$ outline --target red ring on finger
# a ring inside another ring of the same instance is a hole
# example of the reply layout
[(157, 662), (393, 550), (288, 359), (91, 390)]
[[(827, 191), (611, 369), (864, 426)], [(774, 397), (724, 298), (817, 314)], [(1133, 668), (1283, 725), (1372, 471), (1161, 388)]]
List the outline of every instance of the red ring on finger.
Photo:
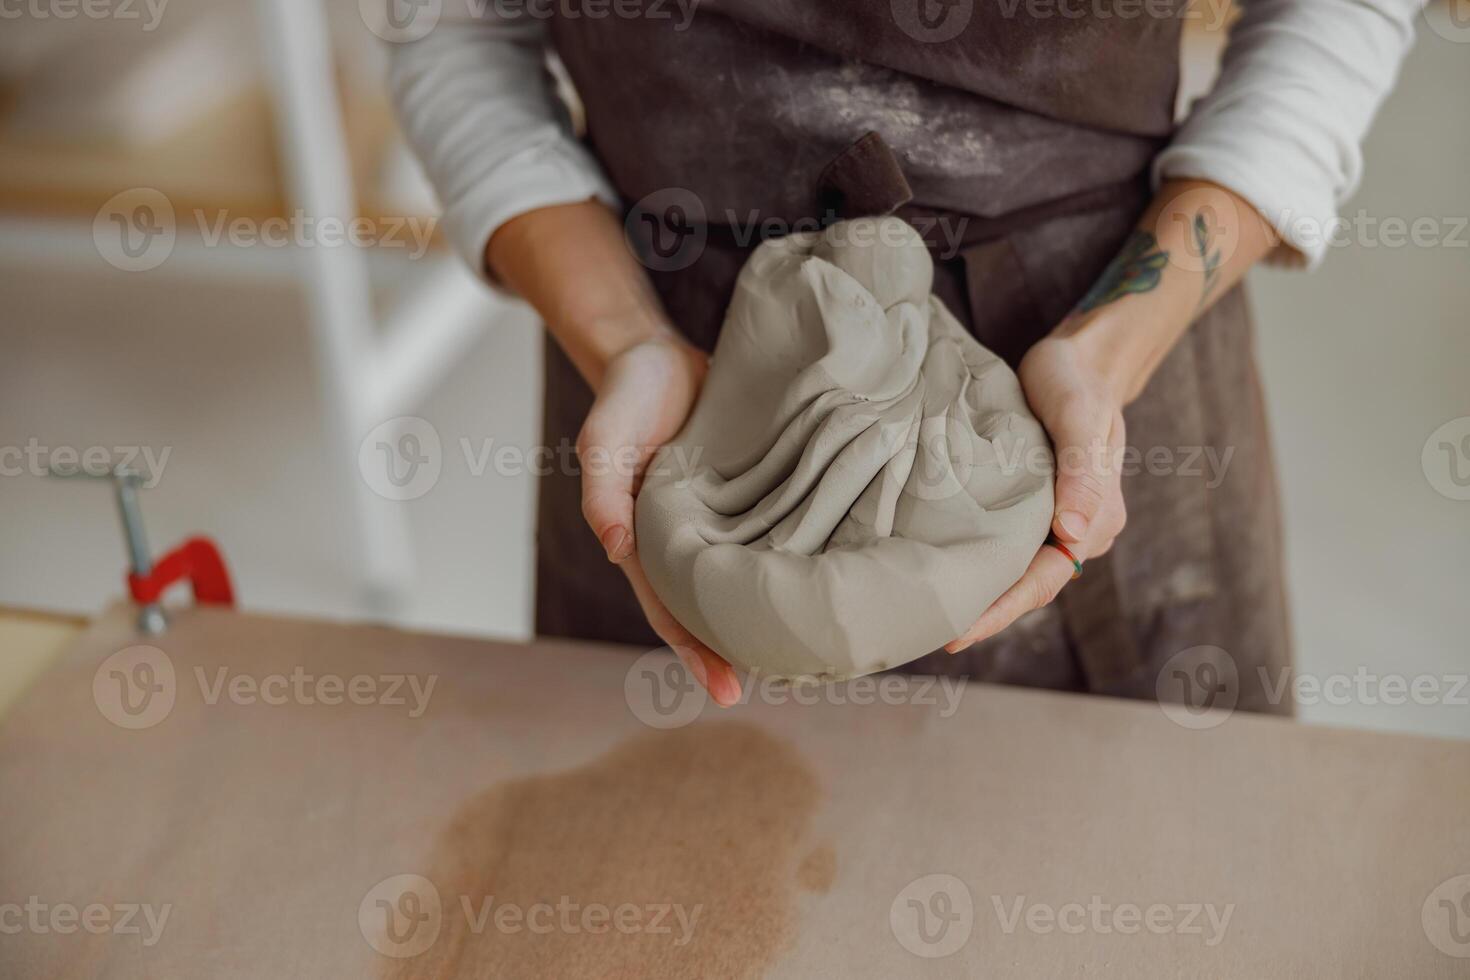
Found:
[(1071, 561), (1074, 567), (1074, 572), (1071, 578), (1075, 580), (1081, 577), (1083, 566), (1083, 562), (1077, 558), (1069, 548), (1053, 535), (1048, 538), (1046, 544), (1055, 548), (1063, 554), (1067, 559)]

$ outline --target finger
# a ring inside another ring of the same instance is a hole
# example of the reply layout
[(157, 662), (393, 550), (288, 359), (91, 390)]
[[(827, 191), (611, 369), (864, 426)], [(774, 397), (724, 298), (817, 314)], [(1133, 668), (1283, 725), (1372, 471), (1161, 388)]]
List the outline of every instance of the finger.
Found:
[(1062, 413), (1051, 435), (1058, 455), (1055, 513), (1052, 530), (1062, 540), (1070, 544), (1083, 544), (1106, 505), (1115, 498), (1121, 503), (1121, 469), (1114, 464), (1114, 458), (1122, 444), (1123, 426), (1121, 414), (1101, 415), (1084, 405)]
[(717, 654), (702, 644), (696, 647), (685, 647), (671, 644), (671, 647), (695, 678), (709, 693), (713, 701), (721, 707), (730, 707), (738, 703), (741, 697), (741, 685), (733, 667)]
[(1033, 560), (1022, 578), (990, 606), (966, 632), (945, 646), (947, 652), (954, 653), (999, 633), (1024, 614), (1051, 602), (1074, 573), (1073, 563), (1054, 547), (1043, 546)]
[(741, 695), (741, 685), (734, 668), (675, 619), (653, 590), (636, 556), (620, 564), (652, 628), (674, 651), (695, 678), (709, 693), (714, 701), (723, 708), (738, 703)]
[(627, 560), (634, 553), (634, 486), (641, 452), (632, 446), (630, 428), (623, 424), (615, 406), (596, 405), (579, 435), (577, 449), (582, 472), (582, 514), (603, 547), (610, 561), (617, 563)]

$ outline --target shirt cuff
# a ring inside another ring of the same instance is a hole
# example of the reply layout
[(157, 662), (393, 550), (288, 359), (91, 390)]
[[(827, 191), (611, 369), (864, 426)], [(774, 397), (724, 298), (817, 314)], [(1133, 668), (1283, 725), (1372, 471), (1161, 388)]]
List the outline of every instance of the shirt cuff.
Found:
[(1229, 151), (1218, 152), (1208, 147), (1175, 144), (1164, 149), (1155, 159), (1152, 172), (1155, 189), (1166, 180), (1191, 179), (1208, 181), (1226, 188), (1250, 203), (1275, 232), (1273, 246), (1265, 258), (1266, 263), (1313, 270), (1320, 265), (1339, 226), (1338, 212), (1333, 194), (1315, 174), (1269, 173), (1270, 168), (1241, 166)]
[(619, 196), (603, 176), (593, 156), (579, 143), (569, 141), (551, 146), (537, 145), (506, 158), (485, 174), (458, 199), (444, 202), (443, 226), (448, 241), (473, 271), (487, 284), (503, 291), (507, 288), (488, 269), (485, 250), (495, 231), (514, 218), (540, 208), (578, 203), (596, 199), (617, 210), (621, 205)]

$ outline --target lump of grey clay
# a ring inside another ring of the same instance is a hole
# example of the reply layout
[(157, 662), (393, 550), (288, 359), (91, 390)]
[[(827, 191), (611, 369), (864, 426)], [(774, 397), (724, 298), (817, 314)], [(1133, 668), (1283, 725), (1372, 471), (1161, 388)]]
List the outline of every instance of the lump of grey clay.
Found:
[(730, 662), (771, 676), (835, 681), (905, 664), (954, 640), (1022, 574), (1045, 540), (1053, 511), (1050, 444), (1027, 406), (1015, 373), (972, 338), (932, 292), (933, 264), (917, 232), (897, 217), (849, 221), (767, 242), (757, 249), (740, 274), (703, 391), (685, 428), (654, 458), (636, 504), (638, 551), (654, 590), (680, 622)]

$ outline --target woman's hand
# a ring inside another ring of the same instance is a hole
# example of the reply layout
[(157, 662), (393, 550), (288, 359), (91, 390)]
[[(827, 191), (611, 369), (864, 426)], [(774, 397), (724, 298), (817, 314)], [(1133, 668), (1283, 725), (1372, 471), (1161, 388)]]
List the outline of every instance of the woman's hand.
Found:
[(645, 471), (657, 450), (677, 433), (689, 415), (705, 375), (707, 359), (702, 352), (674, 336), (659, 336), (640, 342), (613, 357), (605, 366), (596, 399), (579, 435), (577, 449), (582, 468), (582, 513), (610, 559), (624, 571), (653, 630), (671, 647), (692, 674), (718, 704), (729, 706), (740, 698), (740, 683), (732, 667), (676, 621), (654, 592), (642, 568), (636, 551), (634, 502)]
[(582, 470), (583, 514), (611, 561), (623, 569), (652, 628), (670, 646), (719, 705), (736, 703), (741, 687), (732, 667), (680, 625), (653, 592), (637, 556), (633, 505), (646, 468), (658, 449), (683, 427), (703, 382), (708, 358), (673, 330), (644, 270), (625, 243), (622, 223), (604, 204), (592, 201), (535, 209), (509, 221), (496, 232), (487, 246), (487, 269), (535, 307), (551, 333), (597, 396), (577, 440)]
[[(1125, 441), (1122, 408), (1142, 391), (1152, 373), (1197, 316), (1237, 282), (1251, 266), (1277, 244), (1270, 228), (1247, 201), (1217, 185), (1196, 180), (1166, 183), (1122, 249), (1069, 316), (1025, 355), (1018, 372), (1028, 403), (1053, 441), (1057, 467), (1052, 533), (1081, 561), (1104, 554), (1124, 527), (1126, 516), (1121, 487), (1121, 465)], [(945, 649), (953, 653), (996, 634), (1025, 613), (1051, 603), (1075, 572), (1072, 563), (1057, 547), (1043, 546), (1020, 580)]]
[[(1120, 459), (1125, 436), (1122, 402), (1112, 383), (1084, 347), (1070, 338), (1051, 336), (1036, 344), (1021, 362), (1019, 376), (1030, 406), (1052, 439), (1056, 463), (1055, 507), (1051, 530), (1080, 561), (1106, 553), (1124, 526), (1127, 517), (1121, 487)], [(1043, 546), (1019, 581), (999, 598), (963, 635), (944, 647), (951, 654), (998, 633), (1022, 615), (1050, 603), (1074, 574), (1073, 564), (1058, 548)]]

